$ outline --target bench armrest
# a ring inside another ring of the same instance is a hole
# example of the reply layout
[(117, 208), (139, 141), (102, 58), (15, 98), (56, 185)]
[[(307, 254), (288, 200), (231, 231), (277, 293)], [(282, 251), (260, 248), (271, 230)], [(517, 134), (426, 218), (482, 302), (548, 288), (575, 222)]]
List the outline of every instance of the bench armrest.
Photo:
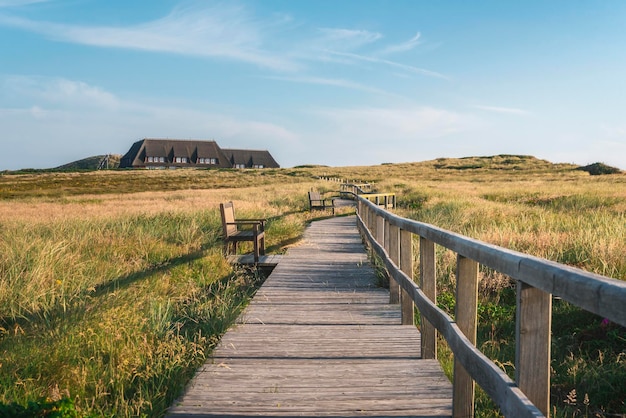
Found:
[(228, 225), (252, 225), (255, 231), (260, 228), (261, 231), (264, 231), (265, 224), (266, 220), (264, 219), (237, 219), (233, 222), (229, 222), (225, 224)]

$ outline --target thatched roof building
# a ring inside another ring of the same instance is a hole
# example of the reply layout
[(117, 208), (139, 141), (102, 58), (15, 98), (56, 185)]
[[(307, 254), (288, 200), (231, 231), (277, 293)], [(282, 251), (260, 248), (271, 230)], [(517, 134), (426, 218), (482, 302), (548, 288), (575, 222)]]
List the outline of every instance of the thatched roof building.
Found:
[(276, 168), (280, 166), (278, 164), (269, 152), (265, 150), (253, 150), (231, 149), (223, 149), (224, 154), (228, 157), (232, 167), (235, 168)]
[(278, 168), (279, 166), (268, 151), (240, 150), (222, 150), (215, 141), (156, 139), (144, 139), (134, 143), (129, 150), (121, 159), (119, 168), (189, 168), (193, 167), (200, 168), (262, 168), (271, 167)]

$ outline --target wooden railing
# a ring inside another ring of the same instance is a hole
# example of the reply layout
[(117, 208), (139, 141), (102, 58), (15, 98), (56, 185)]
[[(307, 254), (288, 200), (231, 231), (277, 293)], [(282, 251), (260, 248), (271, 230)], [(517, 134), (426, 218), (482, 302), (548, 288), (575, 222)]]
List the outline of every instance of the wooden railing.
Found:
[(395, 193), (382, 193), (372, 192), (372, 184), (368, 183), (342, 183), (340, 187), (340, 193), (341, 195), (352, 199), (359, 196), (368, 200), (379, 206), (381, 206), (387, 209), (393, 209), (396, 205), (396, 197)]
[(368, 200), (376, 205), (387, 209), (391, 209), (395, 208), (396, 204), (396, 197), (395, 193), (368, 193), (359, 195), (361, 197)]
[[(419, 310), (422, 319), (421, 328), (422, 358), (436, 358), (437, 331), (443, 336), (454, 354), (453, 417), (472, 417), (474, 413), (474, 382), (478, 383), (507, 417), (528, 417), (549, 416), (550, 380), (550, 342), (552, 303), (553, 295), (620, 325), (626, 326), (626, 282), (586, 272), (582, 270), (488, 244), (426, 224), (397, 216), (361, 197), (357, 197), (358, 226), (362, 234), (373, 250), (382, 260), (390, 276), (390, 303), (402, 303), (402, 324), (413, 324), (414, 303)], [(515, 381), (476, 348), (478, 277), (479, 264), (504, 274), (517, 281), (517, 293)], [(456, 307), (454, 320), (436, 305), (436, 244), (451, 250), (457, 254), (456, 293)], [(419, 258), (420, 270), (419, 285), (413, 281), (413, 235), (419, 236)]]
[(371, 193), (372, 189), (372, 184), (368, 183), (342, 183), (340, 187), (340, 193), (351, 193), (355, 195), (359, 195), (369, 193)]
[(366, 181), (355, 180), (351, 180), (337, 177), (323, 176), (319, 176), (318, 178), (325, 181), (342, 184), (342, 189), (344, 185), (353, 186), (363, 186), (364, 190), (372, 187), (372, 184)]

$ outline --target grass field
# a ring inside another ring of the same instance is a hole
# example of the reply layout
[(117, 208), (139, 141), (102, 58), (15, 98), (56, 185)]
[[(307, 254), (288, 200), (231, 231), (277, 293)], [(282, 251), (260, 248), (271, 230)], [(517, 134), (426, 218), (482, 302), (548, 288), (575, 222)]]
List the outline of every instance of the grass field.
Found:
[[(239, 217), (268, 217), (267, 245), (270, 252), (281, 252), (296, 242), (313, 215), (307, 212), (306, 190), (336, 190), (338, 185), (314, 179), (322, 175), (375, 182), (378, 190), (397, 192), (400, 214), (483, 240), (620, 279), (626, 278), (626, 175), (591, 176), (568, 165), (557, 165), (527, 157), (503, 156), (490, 158), (442, 159), (423, 163), (384, 165), (373, 167), (310, 167), (270, 170), (214, 170), (118, 171), (0, 175), (0, 402), (25, 404), (29, 401), (71, 399), (80, 415), (160, 416), (204, 359), (263, 278), (245, 271), (237, 271), (225, 262), (221, 249), (218, 202), (234, 200)], [(553, 404), (558, 416), (626, 413), (626, 332), (563, 303), (555, 303), (553, 333)], [(479, 347), (511, 374), (514, 301), (513, 287), (508, 279), (483, 270), (481, 283)], [(454, 258), (443, 250), (439, 255), (439, 305), (453, 310)], [(491, 416), (489, 402), (480, 396), (478, 401), (482, 416)], [(445, 367), (450, 357), (443, 346), (440, 356)]]

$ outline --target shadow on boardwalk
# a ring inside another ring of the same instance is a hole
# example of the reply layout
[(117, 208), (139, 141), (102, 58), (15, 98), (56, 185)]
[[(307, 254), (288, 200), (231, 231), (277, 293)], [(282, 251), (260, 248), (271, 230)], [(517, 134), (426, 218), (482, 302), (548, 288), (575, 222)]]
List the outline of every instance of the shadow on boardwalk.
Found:
[(360, 416), (450, 416), (452, 389), (436, 360), (421, 360), (420, 355), (420, 337), (416, 327), (400, 325), (400, 306), (388, 304), (388, 290), (376, 286), (377, 279), (367, 257), (356, 228), (355, 216), (333, 218), (313, 223), (307, 230), (301, 244), (290, 249), (260, 289), (234, 328), (226, 333), (211, 359), (200, 369), (183, 396), (174, 403), (168, 412), (170, 417), (319, 416), (355, 417)]

